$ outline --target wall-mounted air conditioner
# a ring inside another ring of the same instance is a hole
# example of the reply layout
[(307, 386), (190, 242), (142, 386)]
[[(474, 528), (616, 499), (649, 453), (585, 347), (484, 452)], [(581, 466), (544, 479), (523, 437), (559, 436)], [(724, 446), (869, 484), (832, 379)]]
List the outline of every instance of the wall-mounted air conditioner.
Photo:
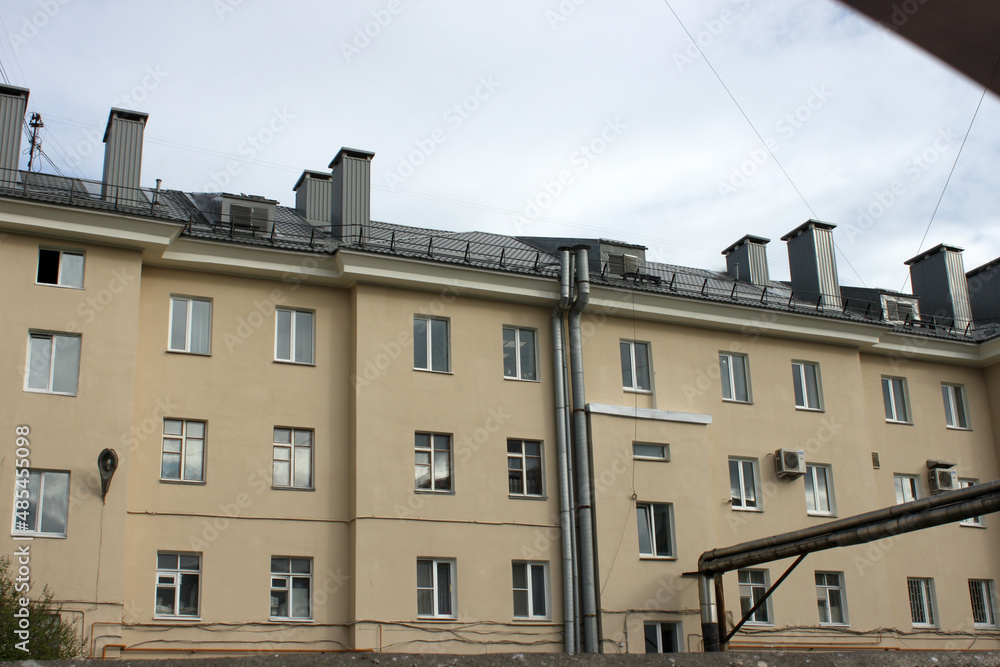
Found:
[(948, 468), (934, 468), (929, 471), (929, 486), (932, 494), (936, 494), (955, 490), (959, 488), (958, 474), (955, 470)]
[(795, 478), (803, 475), (807, 472), (806, 468), (805, 455), (804, 450), (779, 449), (774, 453), (776, 475), (782, 479)]

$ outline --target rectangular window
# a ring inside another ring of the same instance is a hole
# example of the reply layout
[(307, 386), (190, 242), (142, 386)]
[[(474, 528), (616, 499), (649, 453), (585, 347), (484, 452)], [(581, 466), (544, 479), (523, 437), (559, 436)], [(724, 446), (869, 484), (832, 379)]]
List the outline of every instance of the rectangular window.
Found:
[(30, 332), (25, 387), (26, 391), (72, 395), (77, 395), (81, 347), (81, 336)]
[(962, 429), (969, 429), (970, 427), (965, 396), (964, 386), (956, 385), (942, 384), (942, 390), (946, 420), (946, 424), (949, 428)]
[(419, 370), (425, 370), (439, 372), (450, 372), (449, 347), (449, 321), (445, 320), (416, 315), (414, 319), (414, 369)]
[(680, 634), (681, 624), (677, 622), (644, 622), (645, 654), (664, 653), (680, 652)]
[(901, 474), (895, 474), (894, 479), (896, 498), (896, 504), (900, 504), (918, 499), (919, 497), (919, 481), (917, 476)]
[(932, 578), (907, 578), (912, 623), (913, 627), (937, 627), (934, 599), (934, 583)]
[(811, 362), (793, 362), (792, 365), (795, 402), (797, 409), (820, 410), (822, 404), (819, 365)]
[(161, 480), (167, 480), (191, 482), (204, 482), (205, 431), (206, 422), (174, 419), (164, 419), (161, 467)]
[(996, 628), (996, 598), (994, 580), (969, 579), (969, 587), (974, 623), (977, 628)]
[(529, 329), (522, 329), (504, 326), (502, 331), (503, 337), (503, 355), (504, 377), (513, 379), (532, 380), (537, 380), (536, 345), (536, 331)]
[(815, 577), (820, 623), (824, 625), (848, 625), (843, 582), (843, 574), (838, 572), (815, 572)]
[(312, 585), (311, 558), (271, 557), (270, 614), (271, 620), (295, 619), (300, 620), (311, 618), (311, 591)]
[(620, 348), (623, 388), (629, 390), (651, 392), (649, 343), (626, 341), (620, 341)]
[(40, 248), (39, 252), (36, 282), (40, 284), (52, 285), (65, 287), (82, 288), (84, 275), (84, 256), (83, 252), (66, 251)]
[(171, 297), (169, 350), (173, 351), (207, 355), (211, 353), (211, 301), (202, 299)]
[(886, 422), (905, 423), (910, 423), (906, 386), (906, 378), (882, 377), (881, 381), (884, 404)]
[(312, 430), (275, 427), (273, 433), (273, 475), (272, 484), (276, 487), (301, 488), (313, 488), (312, 474), (313, 434)]
[(275, 360), (280, 361), (305, 364), (314, 364), (314, 313), (310, 311), (278, 308), (276, 312)]
[(671, 558), (675, 557), (672, 512), (672, 504), (666, 503), (637, 503), (636, 509), (638, 532), (639, 550), (640, 556), (651, 557)]
[(633, 458), (646, 460), (669, 461), (669, 445), (638, 442), (633, 442)]
[(453, 560), (431, 559), (417, 559), (417, 605), (418, 615), (424, 617), (436, 617), (455, 618), (455, 564)]
[(719, 356), (723, 398), (725, 400), (741, 402), (750, 402), (750, 388), (748, 359), (746, 355), (727, 353), (720, 353)]
[(157, 553), (157, 562), (155, 601), (155, 617), (195, 617), (199, 615), (200, 554), (170, 553)]
[(415, 488), (420, 491), (453, 491), (452, 476), (451, 436), (443, 434), (415, 433)]
[(537, 441), (517, 440), (507, 440), (509, 493), (513, 496), (533, 496), (542, 497), (543, 491), (542, 443)]
[(835, 513), (835, 507), (833, 489), (832, 469), (829, 465), (808, 464), (805, 479), (805, 488), (807, 513), (817, 515), (831, 515)]
[(514, 618), (547, 618), (549, 614), (547, 575), (548, 564), (541, 562), (512, 562)]
[(759, 500), (757, 490), (759, 486), (759, 477), (756, 459), (749, 459), (729, 458), (729, 465), (732, 505), (733, 509), (743, 509), (758, 510), (762, 509)]
[(42, 471), (25, 468), (17, 468), (15, 474), (14, 535), (28, 535), (65, 537), (67, 533), (70, 480), (70, 473), (58, 471)]
[[(959, 521), (960, 525), (980, 527), (985, 527), (984, 521), (982, 516), (975, 516)], [(980, 483), (978, 479), (969, 479), (963, 478), (958, 480), (960, 488), (965, 488), (974, 486)]]
[[(757, 569), (738, 570), (741, 612), (743, 617), (763, 598), (768, 586), (768, 571)], [(770, 598), (748, 619), (748, 623), (771, 624)]]

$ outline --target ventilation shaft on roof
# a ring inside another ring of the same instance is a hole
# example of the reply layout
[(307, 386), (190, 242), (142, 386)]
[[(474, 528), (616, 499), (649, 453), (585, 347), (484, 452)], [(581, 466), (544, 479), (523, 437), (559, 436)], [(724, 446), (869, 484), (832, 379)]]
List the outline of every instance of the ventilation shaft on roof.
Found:
[(293, 188), (296, 195), (296, 210), (306, 218), (309, 223), (315, 226), (329, 228), (332, 223), (333, 199), (333, 181), (330, 173), (305, 170)]
[(972, 313), (962, 256), (963, 248), (941, 244), (906, 261), (909, 268), (913, 294), (919, 298), (922, 317), (932, 316), (935, 323), (960, 329), (966, 328), (972, 320)]
[(29, 93), (28, 89), (12, 86), (0, 85), (0, 187), (16, 187), (18, 178), (18, 162), (20, 155), (20, 142), (24, 117)]
[(842, 305), (835, 256), (835, 248), (831, 232), (837, 225), (815, 220), (809, 220), (780, 238), (787, 241), (792, 289), (797, 299), (814, 302), (824, 307), (841, 309)]
[(768, 265), (766, 255), (766, 245), (771, 239), (750, 235), (746, 235), (723, 251), (721, 252), (726, 258), (728, 274), (737, 280), (748, 282), (758, 286), (766, 286), (769, 281)]
[(966, 275), (973, 319), (978, 324), (988, 324), (996, 326), (1000, 323), (1000, 257), (970, 271)]
[(113, 203), (135, 206), (148, 203), (139, 189), (144, 128), (148, 117), (146, 113), (116, 108), (112, 108), (103, 140), (106, 146), (102, 190), (102, 198)]
[(370, 194), (371, 190), (370, 165), (375, 153), (347, 148), (342, 148), (331, 163), (332, 199), (331, 221), (333, 235), (346, 244), (362, 243), (369, 238), (370, 218)]

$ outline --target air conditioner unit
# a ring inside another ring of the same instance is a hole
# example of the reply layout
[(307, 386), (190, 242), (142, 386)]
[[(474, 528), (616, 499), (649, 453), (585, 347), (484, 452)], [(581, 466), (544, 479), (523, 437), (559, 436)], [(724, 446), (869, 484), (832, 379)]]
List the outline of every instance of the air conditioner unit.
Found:
[(807, 472), (806, 468), (805, 455), (804, 450), (779, 449), (774, 453), (776, 474), (780, 478), (794, 478), (803, 475)]
[(636, 275), (639, 271), (639, 260), (638, 256), (629, 254), (609, 254), (607, 259), (608, 263), (608, 273), (624, 276), (625, 275)]
[(929, 484), (931, 493), (936, 494), (959, 489), (959, 484), (957, 472), (951, 469), (941, 468), (937, 468), (929, 470)]

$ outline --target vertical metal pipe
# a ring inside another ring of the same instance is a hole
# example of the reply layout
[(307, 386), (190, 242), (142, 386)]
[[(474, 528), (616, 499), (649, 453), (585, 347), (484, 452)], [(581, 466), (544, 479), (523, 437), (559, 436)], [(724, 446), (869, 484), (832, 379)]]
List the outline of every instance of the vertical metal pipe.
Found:
[[(714, 582), (715, 594), (716, 612), (718, 619), (717, 625), (720, 638), (726, 637), (728, 633), (726, 622), (726, 608), (724, 598), (723, 577), (723, 573), (716, 573), (713, 578)], [(720, 650), (725, 652), (728, 648), (726, 643), (720, 641)]]
[(699, 573), (699, 590), (703, 646), (705, 652), (717, 652), (721, 651), (717, 611), (714, 596), (712, 575)]
[(591, 480), (591, 465), (588, 438), (582, 350), (581, 317), (590, 297), (588, 250), (586, 246), (577, 246), (576, 251), (576, 270), (577, 292), (569, 314), (569, 327), (574, 443), (577, 502), (579, 523), (579, 558), (581, 602), (583, 621), (584, 653), (598, 653), (596, 574), (595, 570), (594, 533)]
[(576, 653), (576, 623), (574, 574), (573, 521), (570, 479), (565, 376), (564, 323), (564, 314), (570, 302), (570, 259), (568, 250), (563, 250), (560, 259), (560, 299), (552, 314), (553, 357), (554, 363), (555, 409), (557, 447), (562, 559), (564, 633), (565, 653), (572, 654)]

